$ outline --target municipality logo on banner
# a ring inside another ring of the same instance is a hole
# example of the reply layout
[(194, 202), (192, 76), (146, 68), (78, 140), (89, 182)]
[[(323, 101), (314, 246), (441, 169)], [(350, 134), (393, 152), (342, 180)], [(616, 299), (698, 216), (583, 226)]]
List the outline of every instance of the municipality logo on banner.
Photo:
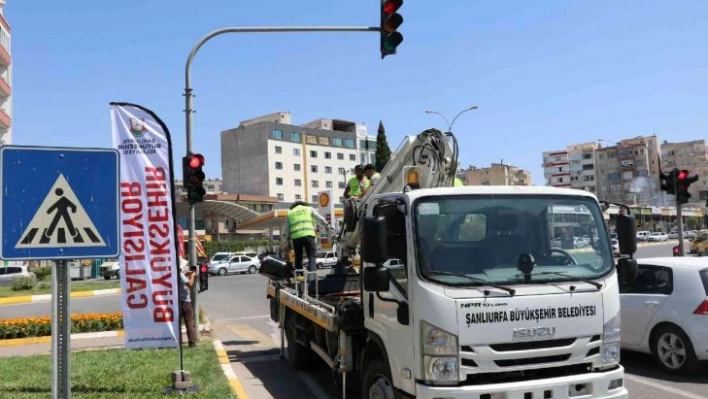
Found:
[(152, 112), (138, 105), (122, 103), (111, 103), (112, 135), (114, 148), (121, 152), (119, 198), (122, 253), (120, 257), (121, 270), (122, 306), (126, 347), (130, 349), (166, 347), (177, 347), (180, 341), (179, 304), (179, 263), (173, 207), (173, 173), (170, 168), (171, 142), (169, 132), (163, 122)]

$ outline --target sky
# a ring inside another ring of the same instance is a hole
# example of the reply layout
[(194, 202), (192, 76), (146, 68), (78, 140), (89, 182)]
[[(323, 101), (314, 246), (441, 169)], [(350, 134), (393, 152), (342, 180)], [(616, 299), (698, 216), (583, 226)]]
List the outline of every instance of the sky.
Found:
[[(205, 155), (207, 177), (221, 177), (219, 132), (236, 126), (242, 120), (278, 111), (290, 111), (295, 125), (322, 117), (343, 119), (366, 124), (373, 135), (382, 120), (393, 151), (405, 136), (417, 134), (428, 128), (447, 128), (443, 119), (424, 110), (440, 111), (451, 120), (457, 112), (473, 105), (480, 107), (459, 117), (453, 129), (459, 140), (461, 165), (482, 167), (500, 161), (532, 171), (534, 184), (543, 185), (542, 152), (575, 143), (620, 139), (653, 134), (671, 142), (703, 139), (708, 117), (708, 23), (708, 2), (699, 0), (643, 1), (488, 0), (406, 1), (399, 10), (405, 21), (399, 29), (405, 38), (396, 55), (380, 58), (378, 33), (311, 33), (227, 34), (208, 41), (195, 58), (192, 74), (194, 94), (194, 150)], [(194, 44), (211, 30), (232, 26), (378, 26), (379, 0), (249, 0), (144, 0), (120, 1), (72, 0), (7, 0), (4, 14), (12, 28), (13, 86), (13, 145), (111, 147), (109, 101), (135, 102), (152, 110), (166, 123), (173, 137), (175, 160), (185, 154), (184, 77), (185, 60)]]

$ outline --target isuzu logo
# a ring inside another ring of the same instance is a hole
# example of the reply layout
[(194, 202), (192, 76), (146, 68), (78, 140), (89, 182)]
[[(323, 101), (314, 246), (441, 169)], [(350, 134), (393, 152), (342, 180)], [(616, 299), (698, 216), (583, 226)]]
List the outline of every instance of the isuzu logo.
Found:
[(516, 338), (531, 337), (548, 336), (552, 336), (556, 334), (556, 327), (550, 326), (545, 327), (521, 328), (517, 328), (513, 330), (513, 337)]

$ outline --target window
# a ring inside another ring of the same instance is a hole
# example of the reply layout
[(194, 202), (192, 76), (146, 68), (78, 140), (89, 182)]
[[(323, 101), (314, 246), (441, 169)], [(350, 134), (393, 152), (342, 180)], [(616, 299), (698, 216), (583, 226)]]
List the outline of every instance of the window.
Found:
[(311, 150), (310, 153), (310, 157), (313, 158), (317, 158), (317, 151)]
[(318, 172), (318, 167), (315, 165), (311, 165), (311, 172), (316, 173)]
[(344, 154), (342, 153), (337, 153), (337, 159), (340, 160), (344, 160)]
[(271, 136), (273, 139), (282, 140), (283, 138), (283, 134), (282, 130), (274, 129), (273, 128)]
[(301, 165), (299, 164), (294, 164), (293, 167), (294, 167), (294, 171), (300, 171), (301, 169)]
[(346, 174), (346, 172), (345, 168), (340, 167), (338, 170), (339, 174)]
[(313, 135), (307, 135), (307, 143), (310, 144), (317, 144), (317, 137)]
[(352, 161), (356, 161), (356, 157), (355, 154), (349, 154), (349, 160)]
[(628, 294), (642, 294), (665, 295), (670, 295), (673, 290), (672, 272), (670, 268), (641, 264), (638, 267), (638, 275), (632, 287), (621, 291), (622, 292)]
[(293, 151), (293, 155), (296, 156), (300, 156), (300, 149), (296, 148), (294, 148)]
[(294, 185), (297, 187), (301, 187), (302, 186), (302, 182), (301, 179), (295, 179), (294, 181)]
[(279, 170), (283, 169), (283, 165), (282, 162), (275, 162), (275, 169)]
[(343, 196), (340, 196), (339, 198), (339, 202), (342, 203), (344, 203), (345, 199)]
[(311, 202), (313, 203), (317, 203), (318, 201), (318, 196), (316, 195), (312, 195), (311, 198)]
[(338, 187), (341, 189), (345, 189), (346, 187), (346, 183), (344, 182), (338, 182)]
[(301, 201), (302, 199), (302, 195), (298, 194), (295, 195), (295, 200), (297, 201)]
[(325, 155), (325, 159), (331, 159), (331, 152), (325, 152), (324, 155)]
[(267, 212), (271, 210), (272, 210), (272, 205), (270, 204), (261, 204), (261, 212)]
[(331, 181), (326, 181), (326, 186), (324, 187), (328, 188), (332, 188), (333, 186)]
[(280, 146), (275, 146), (275, 154), (282, 154), (282, 147)]
[(331, 174), (332, 172), (332, 167), (326, 166), (325, 169), (325, 173)]
[(342, 138), (334, 138), (332, 139), (332, 143), (334, 146), (341, 147), (342, 145)]
[(329, 145), (329, 137), (319, 137), (319, 144), (322, 145)]
[(293, 131), (290, 135), (290, 137), (291, 141), (299, 143), (301, 142), (301, 137), (300, 133), (294, 132)]
[(383, 264), (389, 271), (391, 278), (392, 285), (399, 291), (405, 295), (407, 291), (407, 270), (406, 266), (407, 262), (406, 227), (406, 218), (396, 205), (379, 205), (374, 208), (374, 215), (383, 217), (387, 220), (386, 227), (386, 242), (388, 251), (388, 259)]
[(311, 182), (311, 186), (314, 188), (319, 188), (319, 182), (315, 180), (314, 180), (312, 181)]
[(277, 193), (277, 196), (280, 201), (283, 201), (284, 199), (284, 195), (281, 193)]
[(360, 153), (360, 162), (361, 164), (365, 164), (367, 163), (366, 160), (366, 153)]
[(277, 178), (276, 179), (276, 185), (283, 185), (283, 179), (279, 177)]

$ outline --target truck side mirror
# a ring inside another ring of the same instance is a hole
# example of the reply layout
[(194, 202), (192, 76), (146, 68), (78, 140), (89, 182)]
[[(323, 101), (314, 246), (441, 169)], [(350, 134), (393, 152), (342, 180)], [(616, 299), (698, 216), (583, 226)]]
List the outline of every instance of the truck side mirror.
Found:
[(388, 260), (387, 247), (387, 234), (386, 219), (383, 217), (366, 217), (362, 220), (361, 245), (361, 256), (363, 262), (379, 265)]
[(618, 236), (618, 241), (620, 249), (620, 253), (624, 255), (633, 255), (637, 250), (636, 227), (636, 222), (633, 216), (629, 215), (618, 215), (616, 219), (616, 228)]
[(364, 290), (375, 292), (387, 292), (390, 288), (390, 278), (389, 269), (384, 267), (365, 267), (363, 270), (363, 280)]
[(619, 258), (618, 261), (617, 268), (618, 278), (620, 285), (625, 287), (629, 287), (633, 286), (638, 274), (638, 266), (636, 260), (631, 258)]

